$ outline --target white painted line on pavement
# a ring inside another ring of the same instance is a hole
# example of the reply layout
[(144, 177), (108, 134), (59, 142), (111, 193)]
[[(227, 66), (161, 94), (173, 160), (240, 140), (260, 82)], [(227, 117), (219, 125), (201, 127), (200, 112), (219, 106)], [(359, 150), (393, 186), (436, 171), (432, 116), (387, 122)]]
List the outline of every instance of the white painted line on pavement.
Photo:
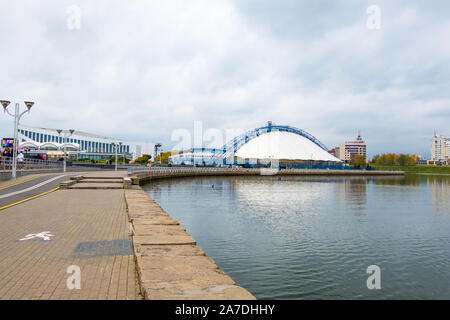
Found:
[(31, 191), (49, 183), (60, 178), (66, 176), (64, 175), (59, 175), (61, 176), (54, 177), (31, 187), (21, 190), (3, 195), (0, 195), (0, 199), (6, 198), (12, 196), (22, 193), (26, 192)]

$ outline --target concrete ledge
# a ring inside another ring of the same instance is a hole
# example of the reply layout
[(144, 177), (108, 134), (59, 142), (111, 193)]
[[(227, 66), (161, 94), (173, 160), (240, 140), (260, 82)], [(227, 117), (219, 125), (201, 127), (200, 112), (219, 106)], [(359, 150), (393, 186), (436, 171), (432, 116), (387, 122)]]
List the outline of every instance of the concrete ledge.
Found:
[(70, 177), (71, 180), (76, 180), (77, 182), (85, 178), (83, 177), (85, 176), (80, 175), (76, 176)]
[(132, 181), (131, 178), (127, 177), (124, 177), (123, 180), (123, 188), (126, 189), (130, 189), (132, 185)]
[(157, 300), (167, 299), (172, 300), (253, 300), (256, 298), (243, 288), (235, 285), (223, 284), (216, 284), (221, 281), (217, 278), (213, 280), (207, 279), (201, 279), (177, 281), (172, 281), (166, 282), (162, 281), (158, 282), (144, 281), (145, 289), (143, 293), (146, 299)]
[(73, 185), (77, 183), (77, 180), (70, 180), (66, 181), (60, 182), (59, 187), (62, 189), (68, 189)]
[(96, 190), (121, 189), (123, 189), (123, 185), (119, 183), (88, 183), (76, 182), (76, 181), (66, 188), (73, 189)]
[(205, 256), (205, 252), (199, 247), (195, 245), (187, 245), (183, 246), (171, 245), (162, 246), (154, 245), (155, 246), (149, 245), (144, 246), (137, 246), (135, 249), (136, 254), (143, 256), (155, 256), (174, 257), (197, 256)]
[(184, 300), (191, 299), (200, 300), (204, 299), (237, 300), (255, 300), (254, 296), (242, 287), (237, 286), (231, 278), (218, 268), (214, 261), (205, 255), (204, 251), (196, 245), (196, 242), (177, 221), (173, 219), (140, 188), (133, 186), (133, 188), (125, 189), (125, 198), (128, 210), (129, 219), (132, 225), (132, 234), (134, 251), (142, 293), (145, 299), (167, 300), (178, 299)]

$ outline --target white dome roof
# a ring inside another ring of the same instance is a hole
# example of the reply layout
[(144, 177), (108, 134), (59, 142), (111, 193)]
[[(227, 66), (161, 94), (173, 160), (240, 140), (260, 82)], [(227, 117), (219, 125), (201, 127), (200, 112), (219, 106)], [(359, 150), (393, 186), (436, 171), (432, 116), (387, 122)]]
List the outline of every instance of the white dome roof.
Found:
[(340, 162), (340, 160), (321, 148), (310, 140), (300, 135), (291, 132), (275, 131), (262, 134), (246, 143), (236, 152), (235, 156), (245, 159), (267, 159), (271, 158), (276, 159), (303, 160), (330, 161)]

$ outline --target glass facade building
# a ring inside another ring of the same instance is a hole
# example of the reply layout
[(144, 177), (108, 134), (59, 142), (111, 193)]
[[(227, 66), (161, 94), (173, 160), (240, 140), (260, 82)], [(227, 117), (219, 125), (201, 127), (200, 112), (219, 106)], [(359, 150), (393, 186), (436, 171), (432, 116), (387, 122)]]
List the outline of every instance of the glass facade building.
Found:
[(42, 128), (32, 127), (20, 125), (18, 131), (19, 143), (19, 147), (35, 150), (39, 150), (43, 152), (50, 151), (62, 151), (64, 148), (64, 136), (66, 136), (66, 149), (70, 152), (76, 152), (78, 159), (107, 160), (116, 154), (116, 147), (118, 156), (131, 157), (130, 150), (130, 145), (126, 143), (118, 144), (119, 140), (113, 138), (77, 131), (68, 137), (68, 131), (63, 131), (60, 135), (56, 129)]

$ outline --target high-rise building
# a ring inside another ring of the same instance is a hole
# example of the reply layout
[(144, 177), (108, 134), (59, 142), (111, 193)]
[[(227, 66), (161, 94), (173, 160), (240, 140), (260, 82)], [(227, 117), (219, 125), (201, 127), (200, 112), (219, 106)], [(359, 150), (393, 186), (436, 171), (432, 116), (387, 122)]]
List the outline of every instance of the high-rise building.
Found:
[(450, 151), (450, 138), (442, 136), (437, 136), (439, 135), (435, 134), (431, 144), (431, 160), (434, 161), (446, 161), (449, 159)]
[(348, 162), (356, 155), (360, 155), (364, 156), (365, 159), (366, 157), (366, 153), (367, 149), (365, 141), (362, 139), (360, 133), (358, 133), (358, 137), (357, 137), (356, 141), (348, 141), (335, 148), (335, 153), (336, 157), (343, 161)]

